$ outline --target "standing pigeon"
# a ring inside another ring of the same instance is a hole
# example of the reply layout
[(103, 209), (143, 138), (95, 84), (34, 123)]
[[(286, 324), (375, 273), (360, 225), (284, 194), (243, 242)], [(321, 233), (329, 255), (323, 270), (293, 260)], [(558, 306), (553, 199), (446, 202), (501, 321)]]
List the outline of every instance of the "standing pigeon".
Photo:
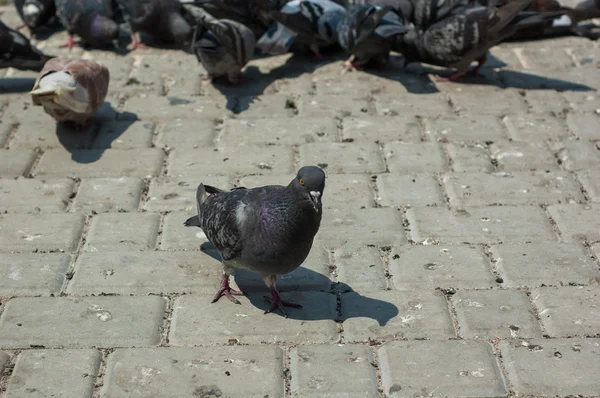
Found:
[(228, 19), (217, 20), (202, 9), (184, 5), (185, 9), (197, 19), (197, 23), (203, 28), (198, 41), (196, 41), (198, 26), (195, 32), (193, 40), (193, 50), (199, 60), (208, 72), (210, 78), (216, 78), (224, 76), (232, 83), (238, 83), (241, 79), (241, 70), (253, 55), (256, 43), (255, 38), (251, 30), (242, 24)]
[(107, 94), (109, 81), (109, 72), (106, 67), (92, 60), (74, 60), (63, 58), (55, 58), (47, 62), (36, 81), (31, 93), (34, 105), (43, 106), (45, 111), (59, 122), (72, 121), (79, 125), (85, 125), (87, 121), (102, 105)]
[(56, 9), (54, 0), (13, 0), (13, 3), (25, 25), (29, 27), (33, 33), (35, 29), (47, 23), (56, 13)]
[(287, 318), (284, 306), (299, 308), (298, 304), (282, 301), (275, 285), (277, 275), (288, 273), (299, 267), (309, 254), (315, 236), (319, 228), (322, 215), (322, 205), (321, 201), (325, 184), (325, 174), (319, 167), (308, 166), (300, 169), (297, 175), (288, 186), (266, 186), (252, 189), (238, 188), (228, 192), (212, 187), (200, 184), (197, 191), (198, 216), (190, 217), (183, 225), (200, 227), (221, 255), (223, 267), (223, 276), (220, 287), (213, 299), (214, 303), (224, 294), (231, 302), (240, 303), (232, 296), (244, 294), (229, 288), (229, 276), (235, 268), (247, 269), (261, 274), (271, 293), (270, 306), (266, 313), (279, 309)]
[(76, 46), (73, 40), (73, 35), (77, 34), (87, 44), (94, 47), (104, 47), (111, 44), (116, 46), (116, 42), (119, 36), (119, 26), (114, 20), (117, 11), (115, 8), (112, 0), (55, 0), (57, 11), (57, 15), (61, 24), (67, 29), (69, 36), (68, 42), (63, 47), (71, 48)]
[(388, 62), (389, 53), (396, 42), (398, 37), (404, 35), (408, 30), (402, 22), (400, 17), (391, 6), (367, 5), (350, 6), (347, 14), (338, 27), (339, 44), (352, 55), (346, 63), (346, 67), (364, 66), (372, 60), (382, 63)]
[(138, 33), (144, 33), (158, 40), (173, 42), (180, 44), (187, 42), (191, 37), (193, 32), (191, 27), (181, 14), (181, 5), (178, 0), (116, 0), (123, 14), (124, 19), (130, 26), (131, 30), (132, 48), (145, 48), (138, 38)]
[(51, 57), (45, 55), (31, 44), (29, 40), (22, 34), (10, 28), (0, 21), (0, 69), (11, 67), (23, 70), (27, 70), (40, 71), (44, 65)]

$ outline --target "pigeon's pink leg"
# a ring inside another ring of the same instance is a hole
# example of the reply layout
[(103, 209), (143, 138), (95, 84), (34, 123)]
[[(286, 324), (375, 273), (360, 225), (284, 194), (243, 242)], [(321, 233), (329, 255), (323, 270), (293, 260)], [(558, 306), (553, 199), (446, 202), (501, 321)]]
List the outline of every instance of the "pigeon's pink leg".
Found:
[(221, 282), (221, 286), (215, 295), (211, 303), (218, 301), (223, 295), (227, 297), (230, 301), (236, 304), (241, 304), (233, 295), (243, 296), (244, 294), (243, 292), (232, 289), (229, 285), (229, 275), (224, 274)]
[(18, 31), (19, 31), (26, 27), (28, 25), (24, 23), (23, 24), (18, 26), (16, 29)]
[(128, 47), (128, 48), (133, 50), (138, 49), (147, 49), (148, 47), (142, 43), (141, 43), (136, 34), (137, 33), (132, 33), (131, 36), (131, 43)]
[(471, 76), (480, 76), (479, 71), (487, 61), (487, 54), (477, 60), (477, 65), (474, 69), (467, 73)]
[(272, 297), (270, 298), (266, 296), (264, 298), (271, 304), (269, 308), (263, 314), (267, 314), (272, 312), (277, 309), (279, 309), (284, 317), (287, 318), (287, 314), (284, 309), (284, 307), (297, 308), (302, 308), (302, 306), (298, 304), (290, 302), (284, 301), (281, 298), (275, 286), (273, 284), (270, 288), (270, 290)]
[(448, 77), (444, 77), (442, 76), (436, 75), (436, 81), (445, 82), (446, 82), (450, 81), (455, 82), (463, 76), (464, 76), (464, 73), (458, 72)]
[(67, 48), (71, 49), (75, 47), (77, 47), (77, 45), (74, 41), (73, 39), (73, 35), (69, 34), (67, 43), (64, 44), (59, 47), (62, 48)]

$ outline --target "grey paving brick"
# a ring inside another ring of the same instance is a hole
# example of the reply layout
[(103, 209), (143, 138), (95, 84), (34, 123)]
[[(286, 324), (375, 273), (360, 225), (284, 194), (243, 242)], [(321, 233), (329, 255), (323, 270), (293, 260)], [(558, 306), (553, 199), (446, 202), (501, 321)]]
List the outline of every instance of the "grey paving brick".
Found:
[(199, 175), (203, 176), (214, 175), (226, 175), (230, 176), (252, 174), (276, 174), (295, 173), (293, 151), (289, 148), (271, 146), (267, 147), (257, 146), (246, 146), (233, 149), (222, 150), (202, 149), (187, 149), (181, 148), (173, 150), (170, 154), (168, 172), (169, 176), (188, 176)]
[(445, 115), (432, 118), (424, 118), (425, 134), (431, 136), (432, 140), (437, 141), (468, 142), (484, 142), (507, 138), (506, 129), (498, 117), (487, 115), (480, 115), (467, 117), (463, 117), (451, 115)]
[(73, 201), (71, 208), (72, 211), (87, 213), (94, 211), (98, 213), (105, 212), (128, 211), (133, 211), (137, 210), (141, 196), (143, 185), (141, 178), (127, 177), (121, 177), (119, 178), (86, 178), (82, 180), (76, 196)]
[(504, 341), (499, 343), (506, 367), (508, 378), (513, 390), (519, 395), (552, 396), (596, 396), (599, 388), (596, 375), (600, 372), (600, 363), (597, 359), (600, 354), (600, 345), (598, 339), (539, 339), (541, 340), (517, 341)]
[(207, 177), (193, 176), (187, 177), (160, 177), (152, 179), (150, 183), (148, 194), (146, 201), (143, 205), (143, 208), (150, 211), (178, 211), (182, 210), (189, 211), (196, 209), (196, 194), (197, 188), (200, 183), (206, 183), (227, 190), (233, 187), (233, 183), (229, 177), (223, 177), (213, 176)]
[(103, 294), (134, 294), (138, 295), (153, 294), (186, 293), (215, 293), (221, 278), (221, 263), (204, 253), (192, 252), (106, 252), (104, 253), (84, 253), (78, 259), (72, 281), (68, 284), (67, 293), (81, 295)]
[(388, 340), (401, 338), (414, 339), (445, 339), (455, 337), (455, 333), (447, 304), (443, 295), (430, 291), (372, 291), (363, 295), (356, 292), (342, 294), (341, 299), (342, 316), (345, 340), (349, 342), (355, 341), (380, 340)]
[(401, 212), (394, 209), (364, 209), (356, 211), (332, 210), (328, 211), (324, 211), (323, 218), (319, 232), (317, 236), (327, 247), (338, 247), (348, 242), (353, 242), (363, 244), (370, 244), (384, 246), (406, 241), (402, 224), (402, 219)]
[(410, 223), (411, 235), (413, 241), (420, 243), (436, 242), (445, 243), (497, 243), (540, 242), (557, 239), (543, 210), (537, 207), (489, 207), (487, 208), (474, 208), (462, 209), (455, 212), (442, 208), (412, 209), (407, 210), (407, 218)]
[(499, 367), (490, 344), (486, 342), (468, 341), (397, 341), (385, 344), (379, 351), (383, 388), (385, 393), (391, 397), (431, 395), (436, 394), (458, 397), (500, 397), (507, 396), (508, 392)]
[(390, 269), (393, 279), (395, 288), (401, 290), (409, 290), (445, 288), (472, 289), (485, 289), (496, 285), (494, 276), (490, 266), (481, 248), (474, 246), (396, 246), (391, 250)]
[(356, 117), (347, 117), (342, 120), (343, 130), (343, 136), (345, 140), (381, 142), (397, 141), (411, 143), (417, 143), (421, 142), (423, 138), (420, 124), (417, 118), (412, 115), (402, 114), (394, 117), (386, 118), (363, 115)]
[(562, 114), (569, 110), (569, 103), (565, 98), (553, 95), (548, 95), (548, 90), (526, 90), (524, 96), (525, 100), (533, 112), (540, 114)]
[(484, 87), (478, 92), (472, 91), (476, 88), (471, 88), (466, 86), (462, 86), (451, 92), (450, 97), (455, 107), (460, 111), (474, 116), (481, 115), (491, 115), (500, 117), (510, 114), (521, 114), (526, 113), (527, 107), (523, 97), (514, 90), (504, 89), (506, 90), (490, 90), (489, 87)]
[(452, 169), (456, 172), (490, 172), (494, 170), (494, 166), (491, 162), (491, 159), (486, 147), (480, 144), (456, 144), (450, 143), (446, 145), (447, 152), (452, 162)]
[(377, 247), (362, 246), (358, 248), (353, 244), (343, 246), (334, 252), (334, 258), (339, 284), (336, 288), (342, 291), (355, 291), (369, 293), (378, 290), (385, 290), (387, 286), (383, 263), (380, 251)]
[(300, 147), (300, 162), (303, 166), (312, 164), (319, 165), (327, 171), (327, 173), (336, 174), (369, 173), (376, 173), (385, 171), (385, 167), (379, 146), (374, 143), (317, 143), (305, 144)]
[(0, 258), (0, 279), (3, 281), (0, 287), (0, 296), (32, 296), (41, 295), (46, 296), (59, 294), (66, 277), (66, 273), (69, 267), (71, 260), (71, 256), (67, 254), (51, 253), (46, 254), (3, 254)]
[(38, 118), (24, 119), (19, 125), (11, 142), (11, 148), (20, 149), (31, 149), (35, 148), (46, 149), (63, 147), (76, 149), (89, 148), (93, 142), (96, 131), (96, 126), (90, 125), (81, 131), (77, 131), (62, 124), (56, 124), (48, 115), (44, 114)]
[(115, 148), (120, 149), (143, 148), (148, 148), (152, 147), (152, 140), (155, 133), (155, 123), (151, 122), (145, 122), (117, 121), (109, 123), (105, 123), (101, 125), (92, 145), (93, 148)]
[(164, 313), (166, 306), (166, 301), (163, 297), (151, 296), (149, 297), (75, 297), (31, 298), (13, 298), (7, 304), (0, 318), (0, 348), (28, 348), (32, 346), (42, 346), (46, 348), (78, 348), (101, 347), (146, 346), (159, 345)]
[(215, 122), (210, 120), (205, 121), (201, 121), (190, 119), (178, 119), (166, 121), (161, 127), (157, 142), (158, 146), (166, 147), (201, 148), (213, 148), (216, 135), (215, 126)]
[(528, 114), (526, 115), (508, 115), (502, 119), (507, 127), (509, 137), (518, 141), (533, 142), (541, 140), (567, 138), (570, 134), (564, 122), (553, 116), (534, 114)]
[(375, 100), (376, 111), (378, 115), (393, 116), (411, 114), (415, 114), (421, 116), (428, 116), (432, 114), (448, 114), (452, 112), (450, 105), (445, 97), (439, 93), (418, 94), (412, 93), (406, 93), (399, 97), (396, 93), (392, 94), (383, 93), (376, 95)]
[(514, 290), (481, 290), (477, 291), (458, 291), (451, 299), (456, 312), (461, 335), (467, 339), (474, 338), (488, 339), (497, 338), (528, 338), (541, 337), (542, 331), (536, 319), (533, 308), (525, 292)]
[(65, 210), (69, 202), (70, 195), (73, 191), (74, 181), (67, 179), (58, 179), (40, 180), (20, 178), (16, 180), (12, 179), (0, 179), (0, 193), (2, 196), (2, 201), (0, 205), (0, 211), (11, 213), (42, 212), (61, 212)]
[[(243, 344), (274, 343), (278, 342), (313, 343), (331, 342), (337, 340), (336, 310), (336, 297), (332, 294), (317, 292), (286, 292), (281, 294), (282, 298), (302, 305), (301, 309), (292, 308), (287, 310), (289, 319), (277, 314), (263, 314), (269, 305), (263, 298), (263, 294), (255, 293), (240, 299), (241, 305), (236, 305), (223, 298), (216, 303), (210, 304), (213, 294), (193, 296), (189, 295), (180, 297), (175, 302), (169, 341), (173, 346), (180, 346), (204, 344), (227, 343), (233, 339)], [(206, 319), (212, 319), (209, 324)]]
[(150, 120), (161, 121), (178, 119), (182, 118), (199, 120), (199, 122), (210, 123), (215, 119), (228, 115), (231, 112), (222, 105), (205, 98), (189, 99), (174, 97), (145, 96), (147, 97), (134, 97), (127, 100), (123, 110), (142, 120)]
[(539, 171), (535, 172), (514, 172), (510, 173), (502, 172), (489, 174), (477, 173), (456, 173), (444, 176), (442, 180), (445, 186), (451, 206), (463, 207), (468, 206), (507, 205), (531, 205), (584, 202), (585, 198), (581, 192), (578, 184), (571, 175), (565, 172), (552, 172)]
[(7, 178), (14, 178), (21, 176), (30, 171), (31, 166), (36, 158), (36, 153), (32, 150), (10, 150), (0, 149), (0, 177)]
[(142, 213), (107, 213), (93, 216), (84, 249), (91, 252), (151, 250), (155, 248), (159, 228), (161, 220), (160, 214)]
[(578, 139), (571, 139), (558, 142), (553, 144), (553, 149), (557, 152), (557, 156), (567, 170), (579, 170), (596, 167), (600, 167), (600, 151), (595, 144), (586, 140)]
[(600, 118), (597, 114), (583, 113), (571, 113), (567, 115), (567, 123), (572, 132), (580, 138), (591, 140), (600, 140)]
[(599, 108), (598, 104), (599, 96), (595, 92), (589, 91), (566, 91), (560, 94), (565, 97), (569, 103), (571, 107), (575, 110), (583, 112), (594, 112)]
[(44, 251), (74, 251), (77, 247), (85, 218), (82, 214), (57, 214), (6, 214), (0, 215), (0, 240), (2, 244), (0, 251), (6, 252), (17, 251), (23, 252)]
[(106, 149), (77, 150), (69, 154), (63, 147), (46, 151), (35, 171), (35, 176), (46, 177), (62, 177), (66, 176), (81, 177), (120, 177), (124, 176), (139, 177), (157, 176), (161, 171), (165, 154), (162, 149), (154, 148), (140, 148), (132, 150)]
[(591, 201), (594, 202), (600, 202), (600, 167), (590, 169), (582, 170), (576, 173), (578, 179), (581, 183)]
[(196, 251), (200, 249), (201, 245), (208, 241), (206, 236), (202, 230), (196, 227), (186, 227), (182, 224), (190, 217), (198, 213), (193, 210), (186, 212), (171, 212), (164, 217), (160, 246), (160, 250), (192, 250)]
[(326, 346), (301, 346), (292, 349), (290, 354), (291, 358), (291, 396), (314, 397), (329, 397), (344, 396), (379, 397), (377, 386), (377, 376), (373, 365), (374, 359), (372, 350), (368, 347), (357, 345), (330, 345)]
[(310, 117), (336, 117), (334, 116), (342, 117), (353, 116), (357, 117), (369, 113), (369, 104), (365, 99), (353, 97), (345, 95), (316, 95), (312, 96), (302, 96), (296, 101), (300, 114), (303, 118)]
[(436, 178), (432, 176), (422, 175), (414, 175), (380, 174), (377, 179), (378, 192), (380, 197), (379, 204), (385, 207), (398, 207), (402, 206), (419, 207), (435, 206), (444, 205), (445, 202), (441, 188)]
[[(276, 94), (278, 95), (255, 96), (254, 95), (237, 97), (236, 102), (233, 107), (236, 114), (240, 114), (245, 118), (269, 118), (288, 119), (298, 114), (298, 98), (292, 95), (286, 94)], [(284, 123), (292, 123), (295, 121), (290, 119)], [(324, 116), (334, 116), (336, 114), (327, 115)], [(313, 116), (322, 116), (324, 115), (310, 115)]]
[(6, 397), (37, 397), (41, 398), (58, 396), (69, 397), (92, 397), (96, 377), (99, 371), (102, 355), (98, 350), (32, 350), (23, 352), (18, 356), (13, 374), (9, 380)]
[(534, 304), (538, 310), (541, 321), (548, 334), (552, 337), (592, 336), (597, 338), (600, 334), (600, 321), (597, 310), (600, 306), (600, 288), (596, 285), (585, 287), (564, 287), (558, 288), (544, 287), (533, 290), (531, 294)]
[(447, 158), (439, 144), (430, 143), (414, 144), (392, 142), (384, 145), (384, 155), (390, 172), (404, 174), (427, 173), (441, 172), (449, 170)]
[(507, 171), (544, 170), (549, 170), (558, 169), (558, 164), (556, 159), (546, 146), (540, 142), (495, 141), (490, 147), (491, 156), (497, 163), (499, 170)]
[(549, 213), (557, 224), (560, 231), (562, 240), (566, 242), (576, 242), (581, 240), (596, 241), (600, 241), (600, 230), (597, 225), (600, 225), (600, 206), (595, 204), (585, 205), (576, 205), (556, 205), (547, 207)]
[(581, 245), (561, 243), (542, 243), (538, 244), (516, 245), (502, 245), (492, 246), (490, 250), (496, 262), (496, 267), (503, 280), (503, 286), (510, 287), (520, 287), (550, 285), (588, 284), (600, 279), (600, 273), (594, 263)]
[(241, 393), (248, 397), (278, 397), (284, 395), (284, 381), (282, 376), (284, 368), (284, 353), (279, 347), (267, 346), (236, 346), (229, 347), (158, 348), (150, 349), (119, 349), (109, 356), (104, 384), (100, 390), (100, 397), (181, 397), (234, 397)]

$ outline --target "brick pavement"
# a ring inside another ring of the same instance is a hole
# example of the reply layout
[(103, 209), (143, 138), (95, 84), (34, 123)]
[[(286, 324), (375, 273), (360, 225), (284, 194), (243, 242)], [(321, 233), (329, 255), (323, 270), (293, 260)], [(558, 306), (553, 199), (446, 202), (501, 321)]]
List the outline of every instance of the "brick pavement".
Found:
[[(574, 37), (535, 43), (505, 44), (491, 51), (496, 58), (484, 71), (486, 78), (462, 84), (436, 83), (426, 75), (406, 73), (395, 58), (383, 72), (339, 74), (341, 61), (317, 65), (289, 55), (253, 61), (248, 68), (249, 84), (237, 88), (213, 86), (201, 81), (201, 68), (193, 56), (170, 50), (139, 51), (124, 57), (101, 51), (73, 50), (73, 55), (98, 59), (109, 65), (112, 76), (108, 101), (89, 130), (77, 134), (57, 126), (18, 89), (33, 82), (34, 73), (3, 70), (2, 86), (16, 89), (0, 96), (0, 397), (341, 397), (464, 396), (600, 396), (600, 120), (598, 44)], [(195, 211), (194, 192), (199, 181), (225, 187), (288, 182), (297, 168), (306, 163), (319, 164), (327, 173), (324, 221), (305, 266), (279, 279), (283, 295), (302, 303), (304, 309), (289, 311), (289, 320), (275, 314), (263, 315), (263, 282), (254, 275), (240, 272), (235, 282), (250, 294), (237, 306), (225, 301), (208, 304), (218, 282), (219, 262), (201, 251), (202, 232), (182, 227), (182, 222)], [(60, 54), (65, 32), (39, 44), (47, 53)], [(3, 20), (16, 26), (17, 16), (10, 8), (0, 8)]]

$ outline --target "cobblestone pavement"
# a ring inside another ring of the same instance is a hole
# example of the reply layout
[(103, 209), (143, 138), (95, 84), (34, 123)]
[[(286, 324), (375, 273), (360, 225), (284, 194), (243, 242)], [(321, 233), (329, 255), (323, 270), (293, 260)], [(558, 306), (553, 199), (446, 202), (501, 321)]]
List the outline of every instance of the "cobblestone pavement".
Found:
[[(421, 67), (406, 73), (397, 57), (383, 72), (340, 74), (341, 61), (319, 64), (289, 55), (253, 61), (249, 67), (250, 83), (240, 87), (218, 87), (201, 81), (201, 69), (193, 56), (172, 50), (142, 50), (122, 57), (109, 52), (74, 50), (73, 55), (103, 60), (112, 72), (109, 99), (88, 130), (75, 134), (57, 126), (25, 95), (36, 74), (3, 69), (0, 137), (0, 397), (342, 397), (465, 396), (474, 397), (600, 395), (600, 125), (598, 45), (585, 39), (567, 38), (551, 41), (505, 44), (493, 50), (494, 59), (484, 71), (486, 77), (459, 84), (434, 82)], [(311, 255), (302, 268), (279, 279), (283, 295), (303, 304), (303, 310), (289, 310), (290, 320), (275, 314), (263, 315), (265, 286), (255, 275), (239, 273), (235, 282), (250, 294), (237, 306), (225, 300), (208, 304), (219, 282), (219, 262), (200, 250), (202, 234), (181, 225), (195, 211), (194, 192), (200, 181), (223, 187), (288, 182), (300, 165), (317, 163), (327, 171), (324, 219)], [(38, 44), (46, 52), (60, 55), (64, 32)], [(19, 22), (11, 8), (0, 8), (4, 20), (14, 27)]]

